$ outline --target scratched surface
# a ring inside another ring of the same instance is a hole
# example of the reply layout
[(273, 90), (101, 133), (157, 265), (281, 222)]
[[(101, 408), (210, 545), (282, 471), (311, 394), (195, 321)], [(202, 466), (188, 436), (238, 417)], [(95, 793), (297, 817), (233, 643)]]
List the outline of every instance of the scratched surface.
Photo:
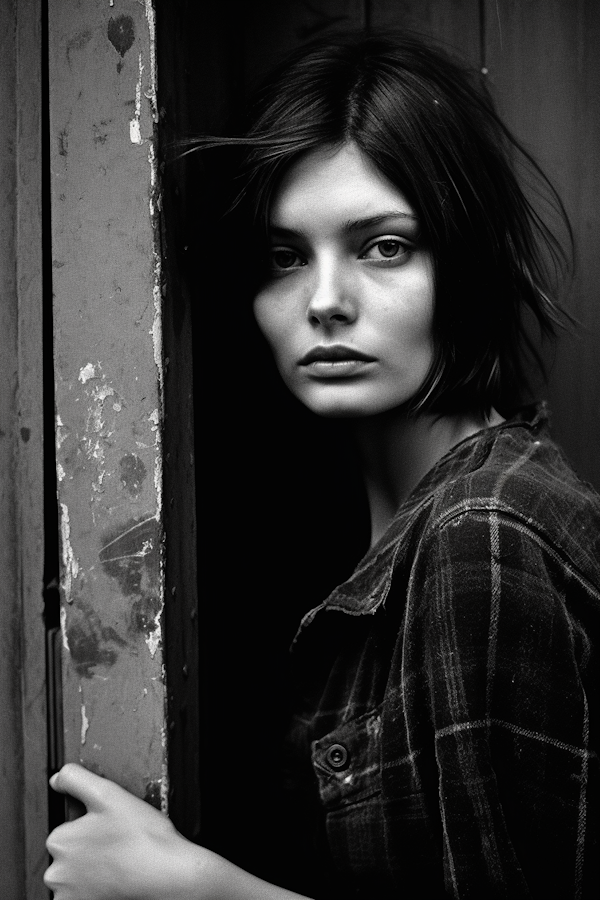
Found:
[(155, 160), (156, 102), (153, 4), (124, 0), (82, 4), (74, 0), (50, 0), (50, 39), (52, 223), (55, 346), (57, 479), (60, 516), (65, 756), (115, 780), (155, 803), (165, 802), (167, 789), (164, 714), (165, 692), (162, 644), (163, 574), (161, 481), (162, 367), (161, 328), (161, 276), (157, 221), (159, 206)]

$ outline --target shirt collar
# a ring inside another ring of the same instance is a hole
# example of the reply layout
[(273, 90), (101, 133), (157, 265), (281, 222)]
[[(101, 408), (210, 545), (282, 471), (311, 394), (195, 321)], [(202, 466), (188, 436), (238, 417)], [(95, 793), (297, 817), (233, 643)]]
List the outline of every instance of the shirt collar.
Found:
[(325, 601), (307, 613), (303, 618), (296, 638), (321, 610), (338, 610), (354, 616), (374, 614), (385, 601), (391, 585), (392, 575), (400, 557), (410, 555), (412, 544), (411, 537), (420, 530), (414, 527), (434, 501), (439, 490), (464, 473), (474, 471), (481, 466), (495, 444), (508, 432), (523, 428), (533, 438), (547, 429), (549, 417), (547, 403), (541, 402), (523, 408), (499, 425), (484, 429), (458, 443), (430, 469), (401, 507), (381, 538), (364, 556), (349, 579), (334, 590)]

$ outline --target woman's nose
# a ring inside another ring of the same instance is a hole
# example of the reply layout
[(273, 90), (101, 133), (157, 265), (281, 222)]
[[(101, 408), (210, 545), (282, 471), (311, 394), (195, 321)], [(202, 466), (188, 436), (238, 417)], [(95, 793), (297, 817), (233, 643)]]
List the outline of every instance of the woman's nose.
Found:
[(315, 274), (315, 280), (307, 307), (307, 317), (311, 323), (329, 327), (336, 324), (351, 324), (357, 318), (357, 306), (354, 288), (348, 281), (347, 274), (340, 270), (340, 266), (329, 263), (319, 267)]

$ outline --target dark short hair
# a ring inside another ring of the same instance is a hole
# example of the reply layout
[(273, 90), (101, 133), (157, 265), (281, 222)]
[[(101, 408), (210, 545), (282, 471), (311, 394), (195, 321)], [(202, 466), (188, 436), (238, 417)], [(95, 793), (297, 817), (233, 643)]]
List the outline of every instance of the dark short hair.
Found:
[(218, 141), (243, 148), (234, 206), (246, 214), (260, 240), (266, 235), (270, 202), (283, 174), (301, 155), (315, 149), (352, 142), (407, 199), (420, 217), (424, 242), (432, 254), (435, 276), (434, 359), (425, 382), (411, 404), (412, 410), (445, 413), (469, 409), (510, 411), (520, 400), (525, 386), (528, 354), (542, 367), (541, 359), (525, 323), (531, 313), (542, 335), (552, 336), (563, 316), (552, 298), (558, 274), (568, 269), (568, 256), (525, 194), (516, 176), (516, 163), (522, 162), (563, 222), (570, 242), (572, 234), (560, 199), (539, 168), (500, 121), (480, 73), (474, 73), (441, 50), (412, 37), (389, 38), (344, 36), (303, 47), (280, 65), (259, 90), (251, 106), (245, 136)]

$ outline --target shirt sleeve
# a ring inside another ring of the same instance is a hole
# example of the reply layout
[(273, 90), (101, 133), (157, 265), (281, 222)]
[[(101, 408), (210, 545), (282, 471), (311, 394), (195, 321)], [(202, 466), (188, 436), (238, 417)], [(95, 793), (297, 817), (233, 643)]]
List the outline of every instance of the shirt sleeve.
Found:
[(406, 707), (416, 730), (423, 729), (423, 705), (434, 742), (446, 890), (455, 898), (578, 898), (598, 895), (597, 873), (591, 873), (590, 855), (598, 858), (597, 836), (590, 817), (592, 790), (598, 806), (598, 758), (591, 752), (587, 685), (595, 659), (584, 623), (585, 586), (576, 570), (538, 533), (521, 520), (499, 512), (469, 512), (449, 520), (425, 541), (417, 558), (409, 590), (404, 654), (405, 684), (417, 684)]

